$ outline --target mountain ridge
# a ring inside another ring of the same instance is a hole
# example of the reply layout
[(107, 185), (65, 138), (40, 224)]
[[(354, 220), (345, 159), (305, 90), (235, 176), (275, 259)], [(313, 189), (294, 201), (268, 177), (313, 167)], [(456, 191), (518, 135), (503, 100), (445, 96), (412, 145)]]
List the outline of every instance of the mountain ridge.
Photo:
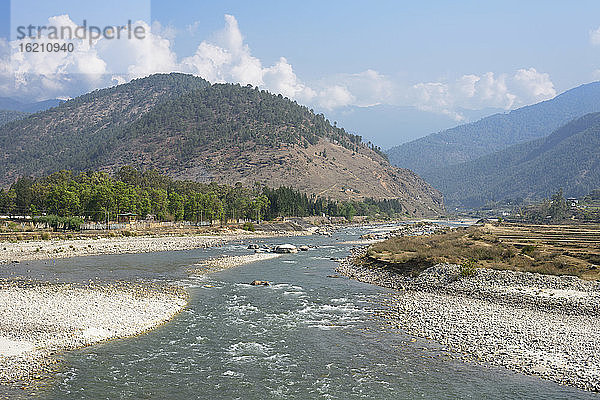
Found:
[(570, 121), (588, 113), (600, 111), (600, 82), (593, 82), (568, 90), (549, 100), (517, 109), (505, 114), (495, 114), (472, 123), (445, 130), (390, 149), (386, 152), (392, 164), (415, 171), (427, 180), (436, 175), (435, 170), (469, 161), (504, 149), (513, 145), (546, 136)]
[(515, 145), (495, 153), (464, 163), (451, 166), (431, 177), (431, 181), (444, 193), (448, 203), (473, 207), (483, 206), (487, 201), (508, 201), (521, 202), (525, 200), (538, 200), (549, 196), (560, 188), (564, 189), (566, 195), (576, 197), (585, 195), (600, 186), (600, 161), (597, 156), (600, 152), (600, 112), (587, 114), (559, 128), (546, 137)]
[(126, 164), (142, 169), (158, 169), (174, 177), (231, 184), (242, 183), (249, 186), (259, 184), (292, 186), (308, 193), (335, 199), (361, 199), (369, 197), (380, 199), (401, 198), (408, 213), (412, 215), (428, 215), (443, 212), (443, 197), (411, 171), (390, 166), (378, 147), (363, 143), (362, 138), (330, 124), (325, 117), (280, 95), (274, 95), (254, 87), (229, 84), (211, 84), (200, 78), (182, 74), (157, 74), (114, 87), (95, 91), (66, 102), (55, 108), (0, 127), (0, 149), (4, 151), (3, 162), (0, 166), (0, 181), (5, 185), (24, 175), (43, 175), (59, 169), (113, 171)]

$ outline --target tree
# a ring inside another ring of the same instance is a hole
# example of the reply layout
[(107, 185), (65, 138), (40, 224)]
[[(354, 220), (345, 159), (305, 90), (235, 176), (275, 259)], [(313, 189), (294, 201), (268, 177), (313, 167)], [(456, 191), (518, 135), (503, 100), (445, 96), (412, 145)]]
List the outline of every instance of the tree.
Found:
[(563, 190), (562, 187), (557, 193), (552, 196), (550, 203), (549, 211), (549, 215), (551, 216), (553, 221), (557, 222), (562, 221), (566, 219), (569, 208), (565, 198), (564, 199)]

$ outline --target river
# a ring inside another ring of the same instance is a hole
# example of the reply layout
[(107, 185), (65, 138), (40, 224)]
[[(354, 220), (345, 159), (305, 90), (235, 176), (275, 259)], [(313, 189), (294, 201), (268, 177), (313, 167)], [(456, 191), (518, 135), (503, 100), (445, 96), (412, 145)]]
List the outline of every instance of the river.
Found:
[[(396, 331), (372, 314), (389, 290), (341, 278), (332, 278), (336, 264), (332, 259), (346, 256), (352, 245), (344, 242), (356, 240), (366, 228), (344, 228), (332, 236), (294, 237), (230, 243), (218, 248), (144, 254), (95, 256), (49, 261), (24, 262), (9, 270), (1, 270), (0, 277), (25, 276), (52, 281), (125, 280), (170, 282), (186, 287), (190, 295), (189, 306), (172, 321), (145, 335), (106, 343), (63, 354), (58, 374), (36, 390), (34, 399), (305, 399), (519, 399), (600, 399), (598, 395), (494, 367), (465, 361), (434, 343)], [(305, 244), (315, 246), (308, 251), (243, 266), (196, 278), (186, 276), (186, 270), (203, 259), (224, 255), (248, 254), (247, 245), (251, 242)], [(18, 390), (4, 392), (10, 398), (31, 398), (28, 393)], [(254, 287), (246, 284), (255, 279), (273, 281), (269, 287)]]

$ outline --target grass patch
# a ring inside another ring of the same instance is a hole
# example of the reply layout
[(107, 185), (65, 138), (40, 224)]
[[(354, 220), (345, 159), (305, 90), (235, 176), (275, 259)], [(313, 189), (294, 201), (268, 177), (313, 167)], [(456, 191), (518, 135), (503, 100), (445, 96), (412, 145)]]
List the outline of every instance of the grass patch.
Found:
[(447, 262), (461, 265), (461, 273), (469, 274), (478, 267), (534, 272), (558, 275), (574, 275), (585, 279), (594, 280), (600, 279), (600, 270), (597, 266), (600, 262), (600, 230), (594, 226), (545, 226), (505, 224), (499, 226), (487, 225), (456, 229), (427, 236), (397, 237), (370, 246), (367, 252), (367, 258), (393, 269), (412, 273), (418, 273), (434, 264)]

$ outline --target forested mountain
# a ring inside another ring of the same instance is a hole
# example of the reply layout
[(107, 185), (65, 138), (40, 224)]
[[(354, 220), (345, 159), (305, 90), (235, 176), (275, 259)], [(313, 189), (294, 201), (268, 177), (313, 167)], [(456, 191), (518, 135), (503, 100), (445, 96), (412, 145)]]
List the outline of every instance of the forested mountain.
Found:
[(499, 151), (516, 144), (547, 136), (553, 131), (572, 120), (588, 113), (600, 111), (600, 81), (577, 87), (561, 94), (553, 99), (512, 111), (506, 114), (496, 114), (472, 123), (450, 129), (389, 149), (387, 153), (392, 164), (413, 170), (429, 182), (438, 169), (468, 161)]
[(582, 196), (600, 187), (600, 113), (591, 113), (573, 121), (558, 129), (547, 137), (512, 146), (506, 149), (469, 162), (440, 169), (435, 173), (430, 175), (430, 182), (444, 193), (446, 201), (453, 205), (480, 206), (489, 201), (513, 200), (519, 202), (525, 199), (539, 199), (548, 197), (562, 187), (566, 196)]
[(0, 110), (0, 126), (1, 126), (9, 122), (24, 118), (28, 115), (28, 113), (16, 111), (6, 110)]
[(44, 175), (61, 169), (113, 171), (126, 164), (145, 170), (156, 169), (173, 177), (203, 182), (213, 181), (233, 185), (239, 182), (248, 187), (259, 184), (271, 187), (291, 186), (305, 193), (338, 199), (386, 199), (399, 198), (411, 215), (431, 214), (443, 209), (441, 195), (410, 171), (392, 167), (377, 147), (363, 143), (360, 136), (348, 134), (344, 129), (331, 125), (325, 117), (280, 95), (276, 96), (253, 87), (228, 84), (210, 84), (203, 79), (183, 74), (159, 74), (107, 89), (99, 90), (66, 102), (58, 107), (0, 127), (0, 149), (4, 155), (0, 167), (0, 183), (5, 186), (25, 175)]

